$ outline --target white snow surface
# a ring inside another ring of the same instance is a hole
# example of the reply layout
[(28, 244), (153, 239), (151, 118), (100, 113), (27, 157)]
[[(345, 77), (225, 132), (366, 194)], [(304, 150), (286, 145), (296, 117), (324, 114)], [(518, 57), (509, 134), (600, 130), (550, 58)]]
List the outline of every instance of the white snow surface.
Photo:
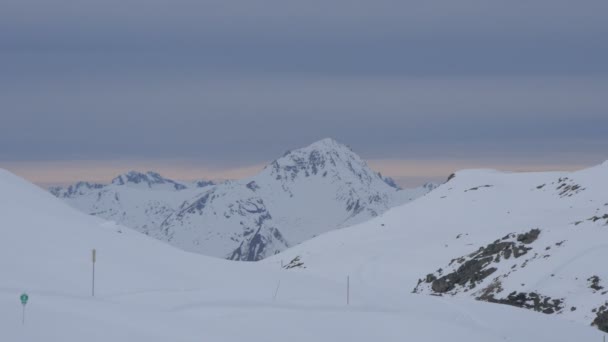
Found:
[(54, 194), (72, 206), (86, 213), (104, 218), (132, 228), (185, 250), (212, 256), (237, 260), (257, 261), (323, 233), (362, 222), (378, 215), (393, 207), (417, 198), (432, 190), (433, 185), (410, 189), (399, 190), (388, 185), (379, 174), (372, 171), (363, 160), (347, 147), (331, 139), (323, 139), (307, 147), (289, 152), (269, 165), (259, 174), (251, 178), (202, 187), (173, 181), (151, 172), (146, 174), (133, 172), (117, 177), (110, 185), (104, 186), (80, 182), (66, 189), (51, 189)]
[[(508, 173), (494, 170), (467, 170), (456, 173), (453, 178), (420, 199), (392, 209), (381, 216), (359, 225), (325, 234), (263, 261), (270, 264), (290, 263), (296, 256), (302, 265), (289, 270), (319, 274), (330, 277), (335, 274), (348, 274), (370, 286), (379, 282), (391, 287), (419, 293), (471, 299), (490, 294), (496, 299), (507, 299), (521, 293), (537, 295), (561, 302), (560, 307), (547, 311), (561, 318), (590, 325), (603, 305), (608, 302), (608, 269), (604, 265), (608, 257), (608, 162), (598, 166), (575, 172)], [(457, 285), (459, 269), (475, 256), (491, 255), (484, 262), (484, 269), (492, 273), (481, 280)], [(489, 245), (496, 241), (526, 249), (525, 254), (517, 257), (503, 249), (499, 254), (492, 254)], [(517, 240), (519, 235), (534, 229), (541, 230), (534, 242), (524, 243)], [(453, 285), (448, 291), (436, 291), (433, 287), (433, 278), (442, 279)], [(599, 280), (596, 287), (592, 287), (594, 275)], [(532, 305), (533, 301), (527, 297), (525, 304)]]
[[(297, 248), (310, 266), (305, 272), (292, 272), (281, 269), (271, 260), (261, 263), (238, 263), (185, 252), (129, 229), (78, 212), (37, 187), (5, 171), (0, 170), (0, 214), (2, 218), (0, 248), (0, 341), (55, 341), (59, 342), (104, 341), (152, 342), (157, 341), (222, 341), (226, 342), (257, 341), (434, 341), (600, 341), (601, 333), (587, 326), (548, 316), (504, 306), (451, 298), (412, 295), (410, 282), (392, 283), (396, 279), (409, 280), (408, 276), (424, 269), (426, 251), (414, 258), (410, 248), (415, 245), (432, 245), (419, 240), (415, 242), (397, 241), (409, 231), (413, 238), (424, 236), (414, 224), (396, 224), (402, 207), (371, 223), (325, 235)], [(96, 296), (91, 298), (91, 248), (97, 249), (96, 278)], [(29, 294), (25, 325), (21, 324), (21, 307), (19, 296), (24, 290)], [(345, 275), (351, 274), (350, 306), (345, 303)], [(345, 238), (341, 247), (334, 244), (338, 236)], [(331, 246), (335, 245), (321, 256), (323, 245)], [(376, 225), (382, 222), (391, 223), (383, 229)], [(421, 213), (419, 220), (428, 219), (428, 213)], [(391, 255), (398, 258), (385, 266)], [(594, 224), (584, 229), (599, 230)], [(436, 257), (438, 265), (446, 260)], [(430, 217), (436, 222), (447, 221)]]

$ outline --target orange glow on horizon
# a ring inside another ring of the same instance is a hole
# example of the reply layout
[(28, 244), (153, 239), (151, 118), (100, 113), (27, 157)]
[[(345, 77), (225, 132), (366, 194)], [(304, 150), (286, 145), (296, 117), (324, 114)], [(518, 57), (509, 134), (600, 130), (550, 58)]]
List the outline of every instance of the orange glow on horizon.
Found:
[[(144, 172), (149, 171), (155, 171), (168, 178), (185, 181), (203, 179), (219, 181), (230, 179), (241, 179), (253, 176), (261, 171), (267, 163), (238, 166), (210, 166), (184, 161), (158, 160), (136, 161), (115, 160), (111, 161), (49, 161), (27, 162), (12, 162), (0, 164), (0, 168), (4, 168), (32, 182), (42, 186), (70, 184), (79, 181), (86, 181), (104, 183), (109, 183), (115, 176), (132, 170)], [(403, 186), (412, 186), (419, 185), (427, 181), (437, 181), (445, 179), (451, 173), (461, 169), (482, 168), (489, 168), (507, 171), (572, 171), (591, 166), (578, 163), (515, 162), (505, 162), (470, 160), (408, 160), (386, 159), (370, 159), (367, 164), (374, 170), (394, 178)]]

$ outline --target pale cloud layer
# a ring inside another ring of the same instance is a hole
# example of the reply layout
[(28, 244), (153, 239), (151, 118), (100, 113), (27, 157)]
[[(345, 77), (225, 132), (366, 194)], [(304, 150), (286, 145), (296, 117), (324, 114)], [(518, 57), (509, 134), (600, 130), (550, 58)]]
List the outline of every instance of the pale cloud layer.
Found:
[[(208, 167), (184, 160), (153, 160), (131, 161), (120, 160), (88, 161), (79, 160), (77, 161), (33, 162), (21, 162), (5, 163), (0, 166), (29, 180), (43, 187), (72, 184), (76, 180), (83, 180), (105, 184), (110, 182), (114, 176), (133, 170), (142, 171), (154, 170), (164, 176), (181, 181), (208, 180), (221, 181), (231, 179), (241, 179), (257, 175), (268, 163), (252, 165), (216, 167)], [(498, 160), (486, 159), (482, 160), (456, 159), (439, 160), (419, 159), (398, 160), (394, 159), (373, 159), (368, 161), (368, 165), (374, 170), (380, 172), (384, 175), (392, 177), (403, 187), (415, 187), (427, 182), (442, 182), (452, 173), (460, 170), (474, 168), (495, 169), (507, 172), (571, 171), (583, 169), (594, 165), (573, 160), (560, 163), (547, 160)]]
[(109, 183), (116, 176), (131, 171), (138, 171), (142, 172), (151, 171), (157, 172), (166, 177), (183, 181), (208, 180), (220, 181), (234, 179), (242, 179), (259, 173), (265, 165), (255, 165), (224, 167), (207, 167), (195, 164), (189, 161), (177, 160), (143, 160), (139, 161), (111, 160), (80, 160), (76, 161), (47, 161), (25, 162), (11, 162), (0, 164), (0, 166), (33, 182), (42, 186), (74, 184), (75, 180), (80, 180), (105, 184)]
[(41, 183), (82, 179), (103, 180), (129, 169), (155, 169), (177, 178), (222, 178), (219, 174), (248, 175), (260, 165), (281, 155), (286, 150), (301, 147), (321, 138), (332, 137), (351, 146), (366, 159), (396, 161), (400, 167), (377, 166), (382, 171), (405, 181), (425, 177), (432, 168), (425, 161), (443, 163), (433, 177), (455, 168), (499, 165), (507, 169), (534, 164), (567, 168), (591, 165), (608, 158), (608, 62), (607, 0), (538, 0), (516, 1), (472, 0), (318, 0), (294, 2), (275, 0), (173, 0), (105, 0), (3, 0), (0, 7), (0, 167), (10, 167)]

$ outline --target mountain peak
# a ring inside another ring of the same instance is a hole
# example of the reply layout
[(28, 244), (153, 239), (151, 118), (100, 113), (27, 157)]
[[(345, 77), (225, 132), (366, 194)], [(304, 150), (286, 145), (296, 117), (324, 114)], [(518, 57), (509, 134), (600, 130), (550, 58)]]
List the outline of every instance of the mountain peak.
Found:
[(342, 144), (331, 138), (326, 138), (315, 142), (305, 147), (304, 147), (286, 152), (278, 161), (296, 158), (307, 155), (323, 155), (339, 157), (343, 159), (349, 159), (351, 158), (360, 160), (359, 156), (353, 152), (351, 148), (346, 145)]
[(311, 147), (317, 147), (336, 148), (343, 148), (347, 146), (341, 143), (332, 138), (325, 138), (315, 142), (308, 146)]
[(159, 173), (151, 171), (144, 173), (136, 171), (129, 171), (128, 173), (122, 174), (118, 176), (112, 180), (112, 184), (117, 185), (141, 185), (145, 184), (147, 187), (151, 188), (155, 185), (168, 184), (172, 186), (175, 190), (181, 190), (186, 189), (186, 186), (169, 179), (162, 177)]
[(292, 154), (297, 153), (301, 154), (305, 153), (309, 153), (313, 151), (324, 152), (329, 152), (334, 151), (340, 153), (353, 153), (350, 147), (339, 142), (331, 138), (324, 138), (313, 143), (307, 146), (303, 147), (293, 150), (289, 150), (284, 153), (282, 157), (286, 157)]
[(390, 186), (385, 179), (370, 169), (366, 163), (348, 147), (332, 139), (323, 139), (308, 146), (289, 152), (268, 165), (261, 173), (246, 179), (215, 184), (205, 181), (195, 181), (177, 184), (191, 190), (176, 191), (171, 188), (177, 183), (164, 178), (157, 173), (132, 171), (116, 177), (107, 190), (82, 192), (65, 200), (85, 212), (127, 225), (141, 232), (186, 250), (219, 257), (250, 261), (262, 259), (325, 232), (358, 223), (379, 215), (394, 206), (405, 203), (426, 193), (422, 190), (400, 191)]
[(320, 151), (324, 151), (328, 152), (333, 151), (341, 153), (354, 154), (354, 153), (350, 147), (335, 140), (331, 138), (324, 138), (309, 145), (309, 146), (300, 149), (298, 150), (308, 151), (315, 150)]
[(272, 177), (276, 180), (286, 180), (293, 181), (299, 177), (306, 177), (317, 176), (333, 178), (349, 177), (350, 180), (369, 185), (376, 179), (384, 183), (367, 165), (361, 158), (348, 147), (330, 138), (325, 138), (314, 143), (306, 147), (287, 152), (280, 158), (272, 162), (266, 169), (270, 171)]

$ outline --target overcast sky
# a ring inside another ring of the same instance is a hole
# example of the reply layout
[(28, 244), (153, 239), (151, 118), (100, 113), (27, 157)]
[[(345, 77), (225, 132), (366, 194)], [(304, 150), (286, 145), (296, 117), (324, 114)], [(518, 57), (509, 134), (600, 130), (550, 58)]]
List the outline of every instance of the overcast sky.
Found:
[(493, 167), (516, 170), (573, 169), (608, 160), (608, 0), (437, 0), (349, 0), (267, 1), (243, 0), (102, 0), (2, 0), (0, 8), (0, 165), (41, 184), (64, 183), (80, 179), (105, 180), (131, 168), (155, 169), (177, 178), (231, 178), (249, 175), (284, 152), (329, 136), (349, 145), (376, 168), (409, 184), (445, 176), (456, 168)]

